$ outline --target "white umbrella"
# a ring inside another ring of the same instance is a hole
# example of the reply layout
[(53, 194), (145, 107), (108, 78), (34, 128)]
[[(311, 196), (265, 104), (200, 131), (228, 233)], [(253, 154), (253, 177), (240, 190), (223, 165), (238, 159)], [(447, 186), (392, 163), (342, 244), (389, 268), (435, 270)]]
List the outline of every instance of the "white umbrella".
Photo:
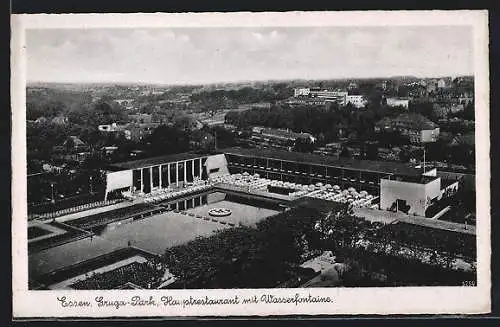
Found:
[(256, 173), (252, 176), (256, 178), (260, 178), (260, 175)]
[(319, 182), (314, 185), (318, 187), (324, 186), (323, 185), (323, 183)]
[(340, 186), (339, 185), (335, 185), (332, 187), (336, 190), (340, 190)]
[(355, 188), (351, 187), (347, 189), (349, 190), (348, 191), (352, 193), (356, 191)]
[(244, 172), (243, 175), (244, 176), (249, 176), (249, 173), (248, 172)]
[(324, 186), (328, 189), (331, 189), (332, 187), (332, 185), (331, 184), (327, 184)]

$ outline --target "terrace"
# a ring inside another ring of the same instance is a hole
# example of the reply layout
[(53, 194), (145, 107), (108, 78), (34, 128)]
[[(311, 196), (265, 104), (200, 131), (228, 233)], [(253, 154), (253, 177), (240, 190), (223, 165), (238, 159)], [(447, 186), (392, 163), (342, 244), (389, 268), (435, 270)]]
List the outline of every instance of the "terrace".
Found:
[[(285, 162), (296, 164), (298, 163), (308, 166), (312, 164), (356, 172), (369, 172), (381, 174), (387, 174), (410, 175), (417, 176), (422, 173), (422, 169), (417, 169), (408, 164), (384, 161), (360, 160), (310, 154), (295, 152), (282, 151), (273, 149), (247, 149), (235, 147), (221, 150), (228, 156), (238, 157), (242, 159), (256, 159), (263, 163), (262, 168), (264, 168), (267, 159), (281, 160), (285, 165)], [(239, 160), (234, 162), (244, 162)]]
[(259, 174), (250, 175), (248, 172), (242, 174), (224, 175), (213, 179), (212, 182), (216, 185), (219, 183), (233, 185), (240, 188), (243, 191), (250, 193), (257, 191), (261, 193), (266, 193), (271, 194), (271, 190), (283, 190), (287, 198), (291, 200), (303, 197), (309, 197), (323, 199), (329, 201), (344, 203), (348, 203), (356, 207), (366, 207), (377, 208), (376, 200), (379, 198), (372, 195), (365, 191), (358, 192), (352, 187), (342, 190), (339, 185), (324, 184), (320, 182), (313, 184), (302, 184), (290, 182), (286, 182), (265, 178), (261, 178)]
[(421, 175), (419, 176), (391, 176), (383, 178), (388, 180), (404, 182), (422, 184), (427, 184), (439, 178), (440, 177), (432, 176)]
[(152, 190), (150, 193), (143, 193), (139, 192), (133, 193), (127, 192), (123, 192), (122, 196), (129, 200), (142, 201), (149, 204), (159, 203), (168, 200), (174, 199), (183, 196), (204, 191), (209, 189), (213, 186), (206, 181), (199, 179), (195, 179), (192, 183), (186, 184), (186, 186), (182, 188), (170, 188), (170, 187)]

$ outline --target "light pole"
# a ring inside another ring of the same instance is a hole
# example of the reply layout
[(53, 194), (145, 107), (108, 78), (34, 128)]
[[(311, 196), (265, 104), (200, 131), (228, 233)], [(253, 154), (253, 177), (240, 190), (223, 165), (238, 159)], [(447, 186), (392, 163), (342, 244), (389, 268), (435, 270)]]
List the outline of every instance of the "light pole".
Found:
[(52, 198), (51, 203), (53, 204), (55, 203), (54, 192), (54, 183), (49, 184), (51, 185), (51, 196)]
[(90, 191), (91, 196), (93, 193), (92, 178), (92, 176), (89, 177)]

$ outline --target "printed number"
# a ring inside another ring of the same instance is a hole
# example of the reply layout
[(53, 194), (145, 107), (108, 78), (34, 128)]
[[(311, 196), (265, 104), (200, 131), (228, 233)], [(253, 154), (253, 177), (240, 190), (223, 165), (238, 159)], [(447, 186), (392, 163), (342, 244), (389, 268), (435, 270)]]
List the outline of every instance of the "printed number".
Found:
[(476, 281), (463, 281), (462, 284), (462, 286), (476, 286)]

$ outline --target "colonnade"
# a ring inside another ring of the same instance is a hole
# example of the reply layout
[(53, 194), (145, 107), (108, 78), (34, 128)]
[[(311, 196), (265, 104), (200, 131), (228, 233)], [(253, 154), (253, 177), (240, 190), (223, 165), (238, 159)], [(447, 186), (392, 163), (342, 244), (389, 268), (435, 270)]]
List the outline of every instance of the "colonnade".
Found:
[[(191, 163), (191, 170), (190, 175), (193, 179), (196, 177), (202, 178), (203, 174), (203, 158), (197, 158), (193, 159), (185, 160), (140, 168), (135, 170), (140, 172), (140, 188), (135, 189), (144, 193), (145, 187), (145, 171), (149, 171), (149, 190), (153, 190), (156, 184), (158, 188), (163, 188), (163, 186), (170, 186), (174, 185), (178, 187), (183, 182), (187, 182), (188, 176), (188, 163)], [(164, 181), (163, 170), (166, 166), (166, 174), (167, 182), (165, 185)], [(172, 167), (175, 167), (175, 175), (171, 176), (171, 171)], [(183, 168), (181, 174), (179, 174), (179, 168), (182, 164)], [(156, 179), (153, 171), (156, 169), (158, 173)], [(135, 176), (132, 182), (132, 190), (135, 183)], [(198, 162), (198, 166), (195, 171), (195, 162)], [(180, 177), (182, 173), (182, 179)]]

